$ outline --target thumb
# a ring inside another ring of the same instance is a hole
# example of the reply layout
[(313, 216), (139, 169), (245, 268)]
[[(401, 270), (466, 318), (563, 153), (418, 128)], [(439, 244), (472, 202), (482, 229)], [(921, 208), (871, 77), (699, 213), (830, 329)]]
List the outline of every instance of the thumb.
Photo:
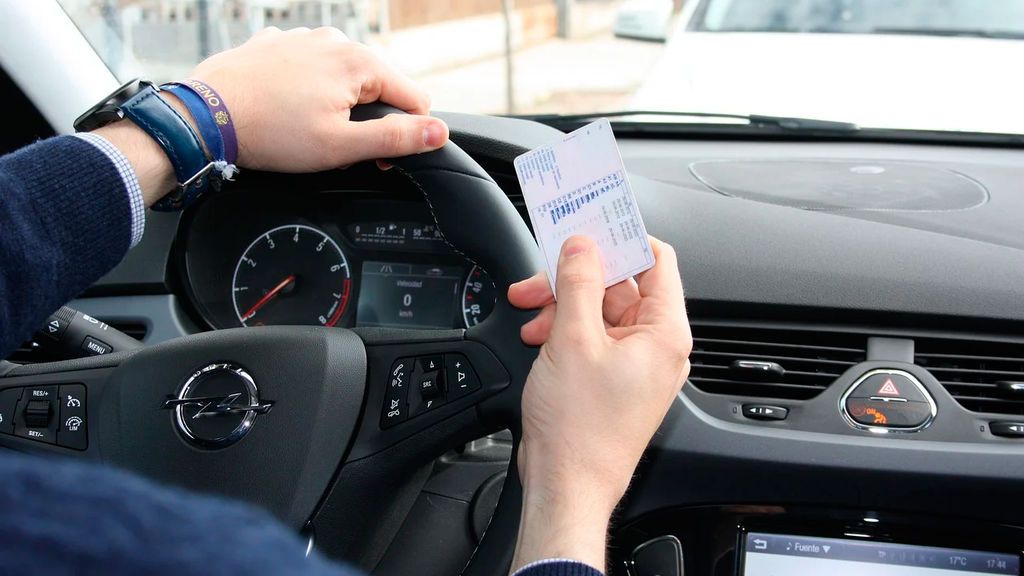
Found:
[(603, 275), (603, 269), (598, 248), (594, 241), (584, 236), (572, 236), (563, 243), (556, 273), (556, 290), (557, 304), (553, 330), (561, 332), (568, 331), (582, 331), (585, 335), (604, 334), (602, 307), (605, 293)]
[(349, 164), (365, 160), (402, 157), (434, 150), (444, 145), (448, 139), (448, 128), (442, 120), (430, 116), (403, 114), (390, 114), (382, 118), (358, 122), (346, 120), (339, 134), (338, 146), (344, 158), (337, 159), (339, 164)]

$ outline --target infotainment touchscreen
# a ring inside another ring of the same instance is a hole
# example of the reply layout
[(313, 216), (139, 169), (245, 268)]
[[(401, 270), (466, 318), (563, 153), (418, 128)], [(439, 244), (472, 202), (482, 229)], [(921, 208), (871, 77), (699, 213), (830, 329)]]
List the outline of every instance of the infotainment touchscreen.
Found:
[(923, 576), (1020, 575), (1019, 556), (1010, 554), (900, 544), (863, 540), (825, 538), (752, 532), (745, 535), (742, 576), (826, 575), (831, 576)]

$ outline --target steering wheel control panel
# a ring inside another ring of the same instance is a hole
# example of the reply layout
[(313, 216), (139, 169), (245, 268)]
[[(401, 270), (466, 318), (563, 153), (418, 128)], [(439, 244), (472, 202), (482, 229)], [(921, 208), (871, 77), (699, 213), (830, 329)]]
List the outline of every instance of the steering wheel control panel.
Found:
[(395, 361), (390, 372), (381, 417), (381, 428), (388, 428), (406, 420), (420, 415), (479, 390), (481, 383), (467, 357), (459, 352), (425, 356), (401, 358)]
[(28, 387), (16, 387), (0, 390), (0, 433), (10, 434), (27, 439), (77, 450), (86, 450), (87, 443), (86, 387), (82, 384), (63, 384)]

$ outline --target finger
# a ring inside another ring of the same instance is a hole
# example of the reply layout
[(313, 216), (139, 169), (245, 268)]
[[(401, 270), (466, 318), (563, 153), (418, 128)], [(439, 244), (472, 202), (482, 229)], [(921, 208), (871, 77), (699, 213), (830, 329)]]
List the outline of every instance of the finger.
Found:
[(323, 36), (332, 40), (349, 41), (349, 37), (343, 31), (336, 27), (332, 26), (322, 26), (313, 30), (312, 33)]
[(508, 291), (508, 298), (510, 303), (519, 308), (528, 309), (539, 308), (555, 301), (546, 272), (541, 272), (531, 277), (519, 282), (510, 285)]
[(619, 325), (626, 311), (634, 307), (639, 303), (641, 299), (636, 281), (631, 278), (629, 278), (624, 281), (614, 285), (606, 289), (603, 310), (604, 319), (612, 325)]
[[(389, 104), (412, 114), (427, 115), (430, 109), (430, 98), (426, 91), (414, 81), (384, 61), (367, 48), (363, 47), (366, 60), (367, 73), (358, 99), (358, 103), (365, 103), (379, 101)], [(352, 46), (362, 46), (357, 43)]]
[[(338, 126), (331, 138), (339, 153), (338, 164), (373, 159), (401, 157), (433, 150), (443, 146), (448, 138), (448, 129), (445, 123), (439, 119), (425, 116), (398, 114), (389, 114), (383, 118), (357, 122), (339, 119)], [(354, 147), (352, 142), (358, 142), (360, 146)]]
[(549, 304), (544, 306), (539, 314), (521, 327), (521, 338), (526, 345), (537, 346), (544, 344), (549, 338), (555, 319), (557, 306), (554, 304)]
[(668, 299), (678, 302), (681, 306), (683, 295), (682, 284), (675, 251), (670, 245), (653, 237), (649, 237), (650, 244), (656, 260), (655, 266), (637, 276), (639, 294), (644, 298)]
[(394, 166), (390, 163), (382, 160), (375, 160), (378, 169), (385, 171), (390, 170)]
[(590, 239), (584, 236), (572, 236), (563, 243), (556, 273), (556, 294), (558, 305), (553, 329), (587, 336), (605, 333), (602, 309), (605, 292), (603, 282), (603, 270), (597, 245)]
[(687, 326), (687, 316), (685, 308), (683, 289), (675, 252), (668, 244), (651, 238), (651, 245), (656, 258), (656, 266), (638, 276), (638, 286), (643, 302), (639, 307), (635, 321), (642, 324), (655, 325)]
[(638, 333), (642, 333), (649, 329), (648, 327), (639, 325), (629, 325), (625, 326), (615, 326), (608, 328), (606, 332), (609, 337), (615, 340), (620, 340)]

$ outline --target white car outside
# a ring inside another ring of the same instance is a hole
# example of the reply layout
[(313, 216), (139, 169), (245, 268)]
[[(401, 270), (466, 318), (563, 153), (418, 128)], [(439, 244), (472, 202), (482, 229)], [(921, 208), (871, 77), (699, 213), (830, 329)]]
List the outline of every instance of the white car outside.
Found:
[(635, 94), (629, 109), (778, 115), (850, 122), (862, 127), (1014, 133), (1024, 133), (1024, 74), (1020, 73), (1024, 57), (1024, 40), (980, 37), (886, 33), (745, 32), (695, 30), (691, 24), (700, 3), (695, 0), (687, 4), (658, 64)]

